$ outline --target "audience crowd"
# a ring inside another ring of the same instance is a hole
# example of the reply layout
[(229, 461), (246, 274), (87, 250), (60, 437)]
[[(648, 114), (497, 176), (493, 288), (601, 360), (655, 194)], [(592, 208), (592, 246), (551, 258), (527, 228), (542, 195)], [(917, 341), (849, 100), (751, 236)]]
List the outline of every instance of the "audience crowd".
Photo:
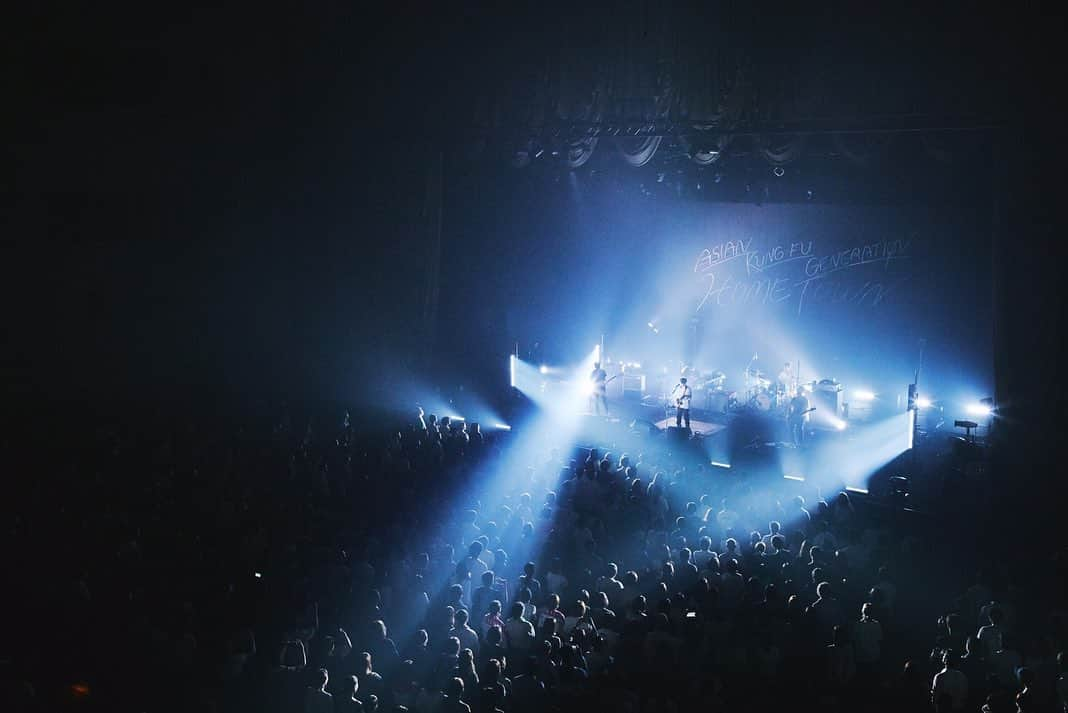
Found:
[[(224, 430), (188, 425), (141, 432), (101, 429), (66, 467), (60, 488), (50, 481), (23, 484), (8, 523), (12, 646), (3, 655), (4, 710), (51, 710), (65, 706), (115, 711), (190, 711), (504, 713), (604, 709), (617, 713), (790, 710), (859, 711), (1068, 711), (1065, 617), (1056, 583), (1039, 598), (1018, 586), (1017, 554), (968, 548), (970, 533), (944, 518), (877, 507), (848, 492), (821, 493), (791, 481), (759, 485), (741, 473), (708, 466), (669, 443), (649, 440), (631, 453), (548, 443), (518, 468), (509, 453), (522, 435), (420, 414), (385, 438), (348, 420), (296, 428), (287, 420)], [(1018, 540), (1013, 547), (1043, 549), (1049, 582), (1065, 574), (1064, 544)]]

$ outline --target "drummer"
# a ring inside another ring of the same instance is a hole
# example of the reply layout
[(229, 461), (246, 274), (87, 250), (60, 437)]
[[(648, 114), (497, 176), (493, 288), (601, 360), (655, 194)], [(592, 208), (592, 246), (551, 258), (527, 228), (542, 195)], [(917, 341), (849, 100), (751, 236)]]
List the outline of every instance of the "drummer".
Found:
[(778, 386), (777, 391), (788, 394), (793, 392), (794, 386), (795, 376), (790, 362), (786, 362), (777, 377)]

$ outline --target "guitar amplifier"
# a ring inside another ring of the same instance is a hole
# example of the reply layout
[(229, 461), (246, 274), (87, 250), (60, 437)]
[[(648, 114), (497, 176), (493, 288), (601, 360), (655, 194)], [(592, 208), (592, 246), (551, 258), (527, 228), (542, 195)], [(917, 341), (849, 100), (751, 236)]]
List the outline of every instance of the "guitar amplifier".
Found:
[(843, 414), (843, 400), (841, 388), (833, 389), (822, 389), (818, 387), (810, 394), (810, 404), (818, 410), (813, 415), (813, 422), (822, 422), (829, 417), (842, 418)]
[(636, 400), (640, 401), (645, 391), (646, 384), (644, 375), (634, 375), (625, 373), (622, 377), (622, 387), (624, 399)]

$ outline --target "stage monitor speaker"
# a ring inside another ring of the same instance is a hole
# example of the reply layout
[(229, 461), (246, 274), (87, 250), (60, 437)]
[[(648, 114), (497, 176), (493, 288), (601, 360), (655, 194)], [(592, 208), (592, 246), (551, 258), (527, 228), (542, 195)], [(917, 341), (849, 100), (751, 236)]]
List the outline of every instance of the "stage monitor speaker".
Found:
[(668, 435), (671, 440), (678, 440), (683, 441), (689, 439), (692, 433), (690, 429), (683, 427), (669, 426), (667, 429)]
[(638, 375), (625, 374), (622, 378), (622, 395), (625, 400), (634, 401), (641, 401), (645, 390), (645, 375)]
[(843, 414), (843, 406), (842, 391), (830, 391), (817, 389), (812, 392), (811, 397), (811, 405), (818, 410), (814, 415), (817, 420), (828, 417), (842, 418)]

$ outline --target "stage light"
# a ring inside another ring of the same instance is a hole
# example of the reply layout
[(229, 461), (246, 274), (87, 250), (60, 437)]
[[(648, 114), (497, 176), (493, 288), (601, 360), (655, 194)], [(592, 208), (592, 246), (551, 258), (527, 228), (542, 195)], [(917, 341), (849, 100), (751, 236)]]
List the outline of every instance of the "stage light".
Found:
[(539, 372), (544, 375), (549, 373), (549, 367), (545, 365), (541, 365), (539, 368)]
[(503, 423), (496, 423), (495, 422), (494, 427), (500, 430), (505, 430), (510, 431), (512, 427), (508, 425)]
[(916, 398), (916, 403), (917, 407), (923, 409), (929, 408), (934, 404), (930, 399), (922, 397)]
[(965, 411), (968, 415), (981, 417), (990, 415), (993, 413), (993, 409), (989, 406), (981, 403), (973, 403), (965, 406)]
[(784, 479), (799, 482), (805, 482), (805, 477), (798, 475), (784, 475)]
[(725, 463), (714, 461), (710, 461), (710, 466), (726, 469), (730, 469), (732, 465)]
[(847, 426), (846, 421), (836, 418), (832, 418), (832, 423), (835, 428), (840, 431), (845, 430)]
[(510, 354), (509, 359), (510, 387), (515, 388), (516, 384), (516, 360), (517, 358), (515, 354)]
[(854, 392), (854, 398), (860, 401), (873, 401), (876, 397), (876, 393), (866, 390), (858, 390)]
[(869, 493), (868, 489), (857, 487), (851, 486), (847, 486), (846, 489), (847, 492), (855, 494), (868, 495)]

